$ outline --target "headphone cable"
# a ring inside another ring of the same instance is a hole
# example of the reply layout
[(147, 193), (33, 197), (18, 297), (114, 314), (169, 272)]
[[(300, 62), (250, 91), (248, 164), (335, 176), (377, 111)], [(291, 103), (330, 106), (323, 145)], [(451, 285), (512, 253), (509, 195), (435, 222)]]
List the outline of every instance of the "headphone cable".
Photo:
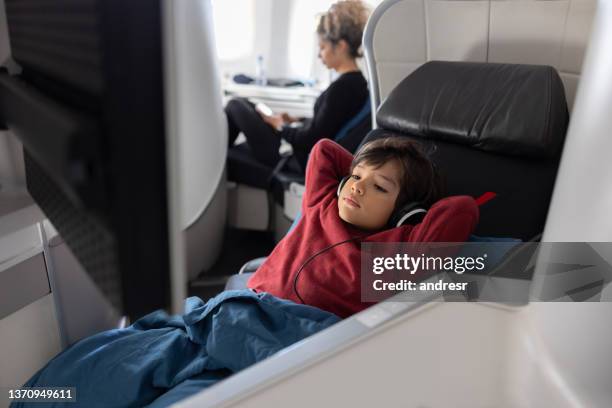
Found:
[(358, 236), (353, 237), (336, 243), (328, 246), (320, 250), (314, 254), (309, 257), (300, 267), (297, 272), (294, 278), (293, 287), (294, 292), (303, 305), (305, 302), (298, 292), (297, 287), (297, 283), (300, 275), (306, 265), (319, 255), (333, 248), (342, 244), (362, 238), (366, 238), (374, 233)]

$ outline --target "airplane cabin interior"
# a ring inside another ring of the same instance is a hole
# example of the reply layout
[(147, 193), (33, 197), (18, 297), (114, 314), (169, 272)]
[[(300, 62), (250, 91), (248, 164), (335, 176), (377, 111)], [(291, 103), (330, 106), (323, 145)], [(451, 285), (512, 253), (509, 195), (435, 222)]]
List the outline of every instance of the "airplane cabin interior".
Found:
[[(113, 0), (0, 0), (0, 407), (54, 406), (297, 407), (608, 407), (612, 405), (612, 187), (612, 48), (612, 0), (159, 0), (127, 1)], [(387, 142), (391, 135), (427, 157), (426, 173), (401, 173), (417, 187), (421, 177), (428, 197), (390, 208), (380, 227), (370, 230), (351, 221), (373, 195), (399, 188), (382, 161), (370, 166), (368, 151)], [(397, 291), (380, 293), (393, 261), (382, 256), (402, 250), (425, 262), (429, 250), (455, 262), (453, 273), (427, 275)], [(459, 270), (457, 260), (471, 257), (489, 262), (483, 273)], [(370, 173), (387, 180), (368, 192)]]

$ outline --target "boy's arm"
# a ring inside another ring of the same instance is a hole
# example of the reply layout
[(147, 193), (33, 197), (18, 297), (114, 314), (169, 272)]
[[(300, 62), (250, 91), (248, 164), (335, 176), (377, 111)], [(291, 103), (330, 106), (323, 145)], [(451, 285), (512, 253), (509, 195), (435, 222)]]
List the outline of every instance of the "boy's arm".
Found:
[(410, 230), (405, 238), (406, 242), (465, 242), (476, 227), (479, 217), (479, 212), (475, 201), (472, 197), (466, 196), (455, 196), (445, 198), (435, 203), (429, 210), (421, 223)]
[(313, 206), (317, 203), (332, 190), (336, 192), (340, 179), (348, 174), (353, 157), (351, 153), (336, 143), (328, 139), (323, 139), (316, 143), (312, 150), (307, 164), (305, 186), (305, 190), (302, 202), (302, 209)]

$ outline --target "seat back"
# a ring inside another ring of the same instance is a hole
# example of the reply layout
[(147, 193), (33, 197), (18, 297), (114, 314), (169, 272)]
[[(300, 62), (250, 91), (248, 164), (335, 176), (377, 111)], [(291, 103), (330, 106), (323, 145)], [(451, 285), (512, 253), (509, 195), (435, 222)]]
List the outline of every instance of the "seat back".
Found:
[(377, 7), (368, 21), (364, 35), (364, 46), (372, 104), (373, 120), (378, 107), (401, 80), (427, 61), (434, 60), (509, 63), (550, 65), (558, 71), (562, 80), (569, 107), (572, 108), (577, 85), (581, 72), (583, 58), (597, 4), (596, 0), (509, 1), (481, 0), (456, 1), (450, 0), (386, 0)]
[(392, 133), (415, 139), (423, 144), (445, 180), (448, 195), (468, 195), (476, 197), (488, 192), (496, 193), (496, 197), (482, 206), (480, 221), (475, 233), (484, 236), (512, 237), (527, 240), (542, 232), (554, 184), (568, 122), (568, 113), (561, 80), (553, 67), (527, 65), (448, 62), (429, 62), (419, 68), (401, 82), (389, 95), (377, 113), (377, 121), (380, 126), (365, 138), (363, 143)]
[(371, 113), (371, 99), (368, 97), (361, 110), (343, 126), (339, 132), (335, 135), (334, 140), (352, 153), (354, 153), (356, 149), (364, 138), (372, 128)]

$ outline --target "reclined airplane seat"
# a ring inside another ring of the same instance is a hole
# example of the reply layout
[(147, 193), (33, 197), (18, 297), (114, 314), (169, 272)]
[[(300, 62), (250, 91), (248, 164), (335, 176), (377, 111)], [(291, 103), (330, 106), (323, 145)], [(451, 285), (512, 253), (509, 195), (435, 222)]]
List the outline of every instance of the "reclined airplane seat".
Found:
[[(237, 184), (236, 189), (238, 193), (229, 191), (229, 221), (230, 225), (240, 228), (260, 230), (266, 230), (273, 226), (272, 218), (277, 219), (270, 209), (275, 203), (281, 208), (283, 207), (285, 194), (292, 182), (304, 184), (304, 172), (294, 154), (287, 154), (282, 157), (278, 165), (274, 168), (261, 163), (254, 158), (247, 144), (243, 143), (232, 147), (228, 150), (227, 171), (228, 180)], [(348, 150), (354, 152), (364, 138), (372, 128), (370, 112), (371, 106), (369, 97), (361, 110), (342, 127), (333, 139)], [(287, 228), (280, 228), (282, 237)], [(285, 224), (289, 227), (290, 219)]]
[(542, 233), (558, 167), (569, 118), (562, 81), (554, 68), (541, 65), (530, 65), (432, 61), (423, 65), (401, 82), (389, 95), (377, 113), (377, 122), (382, 128), (370, 133), (364, 142), (395, 132), (423, 143), (445, 182), (447, 195), (469, 195), (476, 198), (487, 194), (491, 199), (480, 206), (480, 221), (476, 230), (476, 235), (517, 238), (526, 241)]
[[(562, 82), (556, 70), (550, 66), (431, 61), (423, 65), (407, 77), (391, 92), (375, 115), (380, 128), (371, 131), (361, 143), (390, 135), (407, 137), (420, 142), (434, 163), (446, 186), (446, 195), (469, 195), (475, 197), (487, 196), (489, 200), (480, 206), (480, 219), (475, 235), (516, 238), (527, 242), (542, 232), (544, 226), (568, 124), (568, 112)], [(227, 288), (235, 289), (246, 283), (248, 276), (234, 276), (228, 282)], [(256, 259), (246, 264), (240, 272), (244, 275), (255, 271), (264, 259)]]

